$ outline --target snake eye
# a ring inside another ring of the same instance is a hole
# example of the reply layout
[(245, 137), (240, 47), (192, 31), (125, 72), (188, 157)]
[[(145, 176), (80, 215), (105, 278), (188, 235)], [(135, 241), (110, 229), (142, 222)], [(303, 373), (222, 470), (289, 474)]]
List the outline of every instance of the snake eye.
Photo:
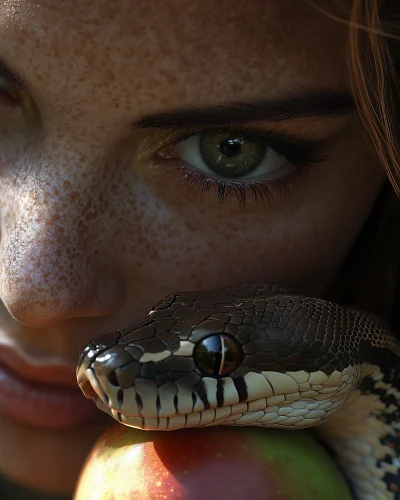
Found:
[(226, 335), (212, 335), (199, 342), (195, 347), (193, 356), (196, 364), (201, 371), (205, 374), (215, 376), (227, 375), (235, 370), (241, 362), (242, 356), (242, 351), (240, 346), (234, 338)]

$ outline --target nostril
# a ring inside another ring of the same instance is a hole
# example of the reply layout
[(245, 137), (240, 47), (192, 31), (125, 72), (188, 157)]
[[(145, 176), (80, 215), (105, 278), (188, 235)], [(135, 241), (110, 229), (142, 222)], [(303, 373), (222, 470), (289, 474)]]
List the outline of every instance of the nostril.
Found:
[(89, 381), (86, 381), (81, 384), (81, 389), (86, 398), (91, 399), (97, 399), (97, 394), (94, 390), (92, 386)]

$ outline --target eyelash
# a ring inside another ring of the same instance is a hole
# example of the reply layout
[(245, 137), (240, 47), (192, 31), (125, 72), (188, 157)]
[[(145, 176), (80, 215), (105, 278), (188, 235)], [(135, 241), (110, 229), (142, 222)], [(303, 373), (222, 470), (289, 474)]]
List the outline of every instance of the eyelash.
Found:
[[(172, 147), (195, 136), (199, 136), (209, 133), (228, 133), (245, 136), (249, 139), (256, 139), (262, 142), (265, 147), (271, 149), (279, 156), (293, 165), (296, 169), (291, 173), (275, 179), (262, 182), (253, 180), (249, 182), (237, 180), (228, 180), (214, 179), (198, 171), (183, 165), (178, 166), (178, 171), (182, 177), (178, 184), (184, 188), (199, 190), (201, 195), (216, 188), (216, 201), (220, 204), (233, 196), (241, 208), (245, 208), (251, 196), (253, 203), (273, 203), (279, 198), (288, 194), (295, 181), (299, 181), (307, 171), (315, 165), (329, 159), (329, 154), (317, 154), (322, 145), (315, 141), (298, 139), (285, 133), (275, 132), (267, 132), (244, 126), (238, 127), (227, 126), (223, 128), (213, 128), (195, 129), (183, 134), (179, 132), (174, 133), (172, 140), (167, 147)], [(176, 160), (176, 158), (170, 158), (170, 161)]]

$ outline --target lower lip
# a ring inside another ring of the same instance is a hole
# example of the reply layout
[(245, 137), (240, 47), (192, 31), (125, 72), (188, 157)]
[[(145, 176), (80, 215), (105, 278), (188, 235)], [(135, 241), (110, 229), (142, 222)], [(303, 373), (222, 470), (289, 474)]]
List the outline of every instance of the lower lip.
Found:
[(51, 429), (63, 429), (78, 426), (104, 417), (92, 401), (86, 399), (80, 391), (66, 388), (53, 387), (28, 381), (20, 377), (14, 372), (0, 364), (0, 412), (20, 422), (34, 426)]

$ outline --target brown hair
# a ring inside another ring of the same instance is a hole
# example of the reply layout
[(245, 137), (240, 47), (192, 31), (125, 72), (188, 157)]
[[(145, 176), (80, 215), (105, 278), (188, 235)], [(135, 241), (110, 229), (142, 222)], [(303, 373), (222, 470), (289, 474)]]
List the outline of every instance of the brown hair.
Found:
[(397, 196), (397, 200), (386, 186), (378, 200), (375, 207), (328, 293), (330, 299), (373, 312), (386, 319), (396, 330), (400, 332), (400, 316), (397, 311), (400, 300), (400, 233), (398, 229), (400, 222), (400, 145), (400, 88), (398, 74), (400, 70), (400, 0), (330, 0), (330, 5), (334, 7), (334, 12), (321, 8), (319, 0), (305, 0), (324, 15), (348, 26), (348, 67), (351, 86), (358, 113), (371, 139), (372, 153), (377, 155)]
[(396, 27), (396, 17), (400, 16), (399, 0), (353, 0), (350, 21), (348, 62), (353, 95), (361, 118), (371, 139), (375, 149), (397, 196), (400, 197), (400, 153), (399, 149), (400, 131), (400, 110), (398, 68), (400, 63), (400, 37), (395, 33)]
[[(397, 196), (400, 197), (400, 99), (398, 74), (400, 70), (400, 0), (340, 0), (331, 0), (335, 10), (335, 14), (321, 7), (318, 0), (305, 0), (324, 15), (338, 22), (344, 23), (349, 26), (348, 65), (351, 87), (357, 109), (360, 117), (370, 137), (375, 150), (390, 181)], [(338, 11), (343, 12), (343, 16), (336, 15)]]

